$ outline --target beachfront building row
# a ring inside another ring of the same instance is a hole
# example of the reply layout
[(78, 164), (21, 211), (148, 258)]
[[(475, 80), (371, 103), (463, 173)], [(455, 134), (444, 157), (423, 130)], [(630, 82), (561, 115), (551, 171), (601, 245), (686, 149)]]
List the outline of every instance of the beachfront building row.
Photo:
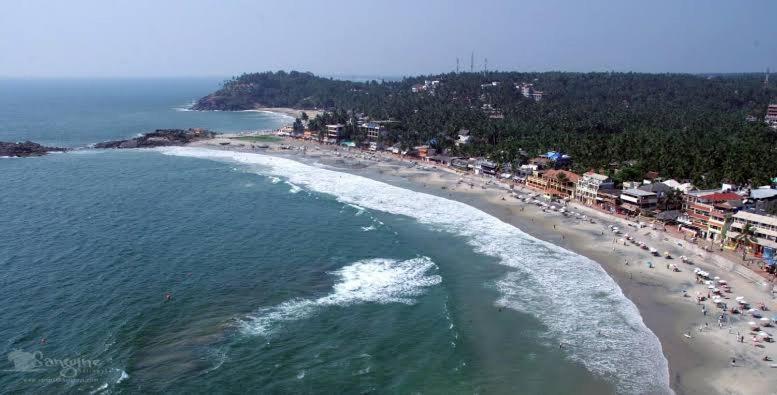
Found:
[(526, 185), (540, 191), (545, 195), (552, 198), (569, 199), (574, 198), (576, 186), (581, 176), (569, 171), (552, 169), (550, 170), (536, 170), (526, 178)]
[(337, 144), (344, 135), (344, 131), (345, 125), (341, 124), (331, 124), (326, 126), (326, 131), (323, 142), (331, 144)]
[(658, 202), (658, 198), (656, 193), (636, 188), (625, 189), (621, 192), (620, 199), (622, 202), (620, 207), (624, 211), (632, 215), (638, 215), (645, 211), (653, 211), (657, 206)]
[(598, 195), (600, 189), (610, 189), (614, 188), (614, 183), (608, 176), (591, 172), (585, 173), (578, 179), (574, 195), (575, 199), (584, 204), (594, 206), (600, 199)]
[(777, 251), (777, 217), (745, 211), (740, 211), (732, 215), (730, 227), (726, 233), (726, 246), (729, 248), (735, 248), (740, 245), (749, 249), (751, 253), (757, 256), (763, 257), (766, 262), (774, 264), (775, 251)]
[(720, 192), (719, 190), (691, 191), (684, 195), (683, 214), (676, 220), (680, 224), (682, 230), (692, 233), (693, 235), (718, 241), (722, 240), (722, 237), (727, 219), (734, 212), (742, 207), (742, 203), (743, 197), (733, 192)]

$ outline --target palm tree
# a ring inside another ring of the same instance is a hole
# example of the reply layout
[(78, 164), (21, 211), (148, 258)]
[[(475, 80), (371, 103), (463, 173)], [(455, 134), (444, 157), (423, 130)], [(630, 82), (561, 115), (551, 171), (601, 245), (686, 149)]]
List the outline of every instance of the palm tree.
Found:
[(679, 209), (682, 204), (683, 196), (681, 192), (673, 189), (673, 190), (669, 191), (665, 194), (661, 200), (662, 206), (664, 210), (670, 210)]
[(557, 173), (556, 177), (559, 183), (563, 186), (567, 185), (568, 179), (565, 173), (560, 172), (558, 173)]
[(737, 245), (738, 246), (742, 245), (744, 247), (743, 252), (743, 260), (745, 260), (746, 252), (746, 248), (751, 244), (756, 243), (755, 232), (750, 224), (745, 224), (739, 233), (734, 239)]
[(569, 180), (565, 173), (561, 172), (560, 172), (556, 174), (556, 178), (559, 184), (559, 192), (563, 195), (568, 183), (569, 183)]

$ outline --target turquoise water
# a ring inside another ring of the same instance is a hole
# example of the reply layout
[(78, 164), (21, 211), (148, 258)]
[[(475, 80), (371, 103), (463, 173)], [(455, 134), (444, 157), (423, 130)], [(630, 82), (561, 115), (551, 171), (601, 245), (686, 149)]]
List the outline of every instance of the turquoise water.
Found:
[(16, 141), (31, 140), (46, 145), (74, 147), (112, 139), (131, 138), (139, 133), (161, 128), (178, 128), (201, 127), (219, 131), (233, 131), (254, 130), (290, 122), (289, 118), (278, 115), (255, 112), (223, 113), (219, 112), (208, 113), (183, 111), (195, 100), (219, 87), (220, 79), (166, 79), (92, 80), (82, 79), (0, 80), (0, 141)]
[[(0, 354), (0, 387), (3, 391), (105, 393), (169, 392), (182, 393), (590, 393), (665, 391), (665, 360), (632, 306), (595, 263), (532, 238), (468, 206), (323, 168), (257, 155), (241, 155), (200, 150), (175, 149), (142, 151), (85, 151), (21, 159), (0, 159), (0, 266), (3, 270), (0, 311)], [(176, 111), (170, 103), (187, 101), (188, 95), (167, 93), (160, 108), (132, 109), (137, 97), (122, 89), (92, 94), (110, 96), (130, 113), (147, 115), (139, 123), (153, 129), (156, 115), (165, 127), (201, 126), (174, 123), (182, 115), (195, 115), (216, 129), (273, 127), (279, 118), (243, 119), (244, 113), (197, 113)], [(120, 124), (114, 109), (79, 121), (64, 138), (58, 128), (46, 128), (59, 122), (37, 115), (27, 123), (22, 114), (9, 123), (17, 130), (37, 130), (38, 140), (60, 138), (72, 145), (88, 144), (91, 137), (134, 135), (131, 125), (107, 130), (100, 125)], [(97, 361), (97, 367), (62, 368), (63, 359)], [(558, 264), (574, 271), (579, 287), (556, 275)], [(48, 363), (28, 369), (20, 361), (29, 356)], [(557, 286), (576, 299), (569, 301), (553, 293)], [(608, 332), (608, 339), (595, 338), (593, 328)], [(563, 349), (557, 347), (562, 338), (571, 343)]]

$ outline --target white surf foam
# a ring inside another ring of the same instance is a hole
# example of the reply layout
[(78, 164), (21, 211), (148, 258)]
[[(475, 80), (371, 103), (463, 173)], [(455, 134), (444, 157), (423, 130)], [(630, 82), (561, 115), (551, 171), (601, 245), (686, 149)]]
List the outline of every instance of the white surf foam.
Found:
[(289, 192), (295, 194), (301, 191), (303, 189), (298, 186), (292, 183), (287, 181), (286, 184), (290, 186), (290, 188)]
[(120, 374), (120, 377), (117, 379), (116, 384), (118, 384), (125, 380), (126, 380), (130, 377), (129, 376), (123, 369)]
[[(477, 252), (499, 258), (501, 263), (515, 269), (498, 283), (498, 287), (503, 296), (497, 303), (533, 315), (547, 327), (550, 335), (565, 344), (564, 349), (571, 359), (580, 362), (592, 372), (612, 380), (620, 392), (635, 393), (670, 393), (668, 366), (657, 337), (647, 328), (633, 303), (625, 297), (619, 287), (596, 262), (549, 243), (539, 240), (492, 216), (466, 204), (393, 186), (363, 177), (310, 166), (288, 159), (264, 155), (184, 147), (160, 148), (164, 154), (239, 162), (254, 167), (257, 173), (283, 177), (310, 190), (335, 196), (339, 201), (368, 209), (411, 217), (422, 223), (466, 237)], [(274, 316), (271, 321), (283, 321), (315, 311), (317, 301), (289, 301), (260, 317), (259, 328), (265, 327), (260, 318)]]
[(286, 120), (290, 120), (294, 121), (296, 118), (293, 116), (284, 113), (271, 111), (269, 110), (263, 110), (250, 109), (246, 110), (240, 110), (235, 112), (241, 112), (260, 113), (270, 115), (274, 117)]
[(308, 318), (314, 315), (323, 308), (334, 306), (345, 306), (363, 303), (376, 303), (383, 304), (396, 303), (413, 304), (415, 297), (423, 293), (426, 288), (441, 283), (441, 276), (427, 273), (436, 269), (435, 264), (428, 258), (423, 257), (402, 261), (380, 258), (359, 261), (331, 273), (338, 278), (331, 293), (318, 299), (298, 299), (290, 300), (275, 306), (261, 309), (240, 322), (241, 329), (246, 333), (264, 336), (270, 335), (284, 323)]

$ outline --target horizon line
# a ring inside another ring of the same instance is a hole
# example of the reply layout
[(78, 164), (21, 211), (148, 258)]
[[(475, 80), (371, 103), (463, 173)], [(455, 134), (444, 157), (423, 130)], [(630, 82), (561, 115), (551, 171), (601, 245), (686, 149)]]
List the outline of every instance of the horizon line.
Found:
[[(397, 79), (458, 73), (453, 70), (443, 72), (406, 74), (388, 73), (384, 74), (378, 73), (317, 73), (308, 71), (289, 69), (272, 70), (266, 69), (258, 71), (247, 71), (234, 74), (225, 74), (221, 75), (211, 74), (189, 75), (185, 74), (175, 75), (38, 75), (0, 75), (0, 80), (83, 80), (90, 79), (94, 80), (129, 79), (217, 79), (230, 78), (244, 74), (284, 71), (288, 72), (295, 71), (303, 73), (311, 73), (317, 77), (334, 78), (352, 77), (357, 78), (390, 78)], [(461, 71), (457, 74), (509, 73), (537, 74), (550, 73), (584, 74), (601, 73), (631, 74), (674, 75), (725, 75), (748, 74), (766, 74), (766, 69), (759, 71), (704, 71), (700, 72), (678, 71), (665, 71), (657, 72), (606, 70), (573, 71), (559, 70), (530, 70), (525, 71), (515, 70), (500, 70), (496, 69), (485, 71)]]

